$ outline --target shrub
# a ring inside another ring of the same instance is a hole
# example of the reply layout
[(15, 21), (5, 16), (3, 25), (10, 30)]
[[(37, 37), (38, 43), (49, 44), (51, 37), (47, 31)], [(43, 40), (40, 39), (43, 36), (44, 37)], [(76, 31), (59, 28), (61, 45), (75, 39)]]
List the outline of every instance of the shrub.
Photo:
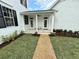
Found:
[(77, 38), (79, 38), (79, 34), (78, 33)]
[(73, 33), (72, 30), (69, 30), (68, 33), (72, 34)]
[(62, 29), (58, 29), (57, 28), (56, 33), (59, 33), (63, 31)]
[(55, 28), (54, 30), (53, 28), (53, 32), (56, 32)]
[(49, 36), (56, 36), (56, 35), (55, 31), (54, 33), (49, 34)]
[(22, 31), (21, 30), (20, 35), (23, 35), (24, 33), (24, 31)]
[(78, 39), (79, 37), (79, 31), (76, 31), (76, 35)]
[(72, 37), (77, 37), (77, 32), (75, 31), (72, 35)]
[(12, 35), (12, 40), (16, 40), (15, 39), (18, 35), (17, 36), (17, 31), (15, 31)]
[(79, 33), (76, 31), (73, 33), (77, 35)]
[(66, 34), (66, 36), (71, 37), (72, 37), (73, 32), (71, 31), (73, 30), (69, 30)]
[(65, 33), (67, 33), (67, 30), (62, 31)]
[(7, 36), (2, 36), (3, 42), (8, 42), (13, 38), (10, 36), (5, 35)]
[(79, 38), (79, 31), (72, 32), (74, 31), (70, 30), (68, 32), (65, 28), (65, 30), (59, 29), (55, 30), (54, 28), (53, 31), (55, 33), (51, 33), (50, 36), (57, 36), (55, 35), (62, 36), (71, 37), (75, 37)]
[(72, 30), (67, 31), (67, 30), (62, 31), (64, 32), (64, 36), (71, 37), (76, 37), (75, 33), (76, 35), (76, 32), (74, 32), (74, 34)]
[[(12, 35), (8, 36), (9, 35), (3, 36), (2, 37), (2, 41), (5, 42), (10, 42), (11, 40), (15, 40), (18, 36), (17, 31), (15, 31)], [(22, 34), (23, 34), (22, 30), (21, 33)]]
[(41, 35), (37, 33), (39, 32), (36, 32), (32, 35), (36, 36), (40, 36)]
[(61, 33), (64, 31), (61, 29), (57, 29), (56, 31), (56, 35), (60, 36), (64, 34)]
[(67, 36), (66, 33), (67, 35), (67, 30), (64, 30), (63, 32), (64, 34), (62, 35)]

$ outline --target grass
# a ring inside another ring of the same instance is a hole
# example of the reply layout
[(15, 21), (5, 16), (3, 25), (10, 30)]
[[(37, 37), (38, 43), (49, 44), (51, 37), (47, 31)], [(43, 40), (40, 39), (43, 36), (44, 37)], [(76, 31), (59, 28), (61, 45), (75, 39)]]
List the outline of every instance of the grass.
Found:
[(67, 37), (51, 37), (51, 41), (55, 51), (57, 58), (58, 59), (79, 59), (79, 38), (75, 38)]
[(27, 35), (24, 35), (20, 37), (19, 38), (8, 45), (4, 47), (1, 49), (0, 50), (0, 59), (32, 59), (33, 54), (38, 40), (38, 37), (33, 36), (29, 34), (30, 35), (25, 34)]

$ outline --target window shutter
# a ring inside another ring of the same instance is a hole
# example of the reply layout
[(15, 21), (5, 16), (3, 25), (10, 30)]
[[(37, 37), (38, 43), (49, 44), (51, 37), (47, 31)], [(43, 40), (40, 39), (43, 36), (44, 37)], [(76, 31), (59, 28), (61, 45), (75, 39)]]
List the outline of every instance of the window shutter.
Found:
[(20, 3), (23, 4), (23, 0), (20, 0)]
[(14, 18), (15, 26), (18, 26), (17, 15), (15, 10), (13, 10), (13, 14)]
[(0, 4), (0, 28), (5, 28), (6, 27), (3, 14), (2, 11), (2, 6)]
[(27, 0), (25, 0), (25, 6), (27, 9)]

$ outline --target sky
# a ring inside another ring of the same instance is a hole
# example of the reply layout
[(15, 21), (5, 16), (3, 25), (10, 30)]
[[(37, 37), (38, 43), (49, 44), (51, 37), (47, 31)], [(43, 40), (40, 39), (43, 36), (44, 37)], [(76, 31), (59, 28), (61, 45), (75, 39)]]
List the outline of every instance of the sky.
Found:
[(28, 0), (28, 9), (31, 10), (45, 10), (51, 7), (56, 0)]

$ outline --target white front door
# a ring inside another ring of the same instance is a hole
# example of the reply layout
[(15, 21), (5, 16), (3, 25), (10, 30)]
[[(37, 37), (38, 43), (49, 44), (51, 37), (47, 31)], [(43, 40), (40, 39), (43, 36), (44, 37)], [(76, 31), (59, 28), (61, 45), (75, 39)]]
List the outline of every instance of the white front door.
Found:
[(33, 18), (32, 20), (31, 18), (30, 23), (31, 28), (33, 28)]
[(48, 17), (44, 17), (43, 26), (44, 24), (44, 29), (47, 29), (48, 27)]
[(47, 20), (48, 19), (44, 20), (44, 28), (47, 28)]

